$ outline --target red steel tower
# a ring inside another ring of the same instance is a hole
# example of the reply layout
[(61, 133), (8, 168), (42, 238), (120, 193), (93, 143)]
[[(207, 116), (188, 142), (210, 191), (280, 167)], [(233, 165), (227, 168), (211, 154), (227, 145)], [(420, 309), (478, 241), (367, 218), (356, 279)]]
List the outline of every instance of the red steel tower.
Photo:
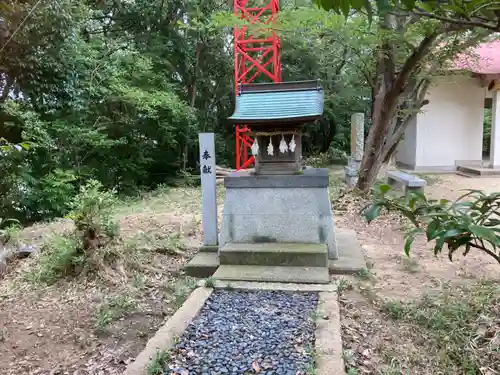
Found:
[[(243, 83), (250, 83), (261, 77), (268, 81), (281, 82), (280, 43), (280, 39), (274, 31), (268, 31), (266, 37), (256, 36), (259, 23), (266, 27), (277, 20), (279, 8), (279, 0), (234, 0), (234, 14), (239, 18), (254, 26), (245, 25), (241, 27), (234, 26), (234, 66), (236, 95), (238, 95), (239, 85)], [(255, 158), (248, 152), (253, 143), (253, 139), (248, 134), (250, 129), (246, 125), (242, 124), (236, 126), (236, 170), (244, 169), (253, 164)]]

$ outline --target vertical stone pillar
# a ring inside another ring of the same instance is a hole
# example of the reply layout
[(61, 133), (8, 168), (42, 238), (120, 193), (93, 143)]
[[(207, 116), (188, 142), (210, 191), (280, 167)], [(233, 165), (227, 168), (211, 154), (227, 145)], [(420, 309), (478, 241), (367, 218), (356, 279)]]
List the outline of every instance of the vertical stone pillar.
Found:
[(351, 142), (354, 144), (351, 144), (351, 155), (354, 161), (361, 162), (363, 156), (364, 148), (364, 113), (354, 113), (351, 118), (351, 136), (353, 140)]
[(351, 118), (351, 154), (348, 160), (348, 164), (345, 168), (345, 176), (346, 182), (350, 188), (356, 184), (359, 171), (359, 167), (363, 156), (364, 148), (364, 113), (354, 113)]
[(500, 168), (500, 88), (493, 92), (492, 118), (491, 131), (490, 156), (490, 166), (493, 168)]
[(200, 170), (202, 194), (202, 219), (203, 241), (203, 246), (217, 246), (218, 242), (218, 233), (216, 191), (216, 172), (215, 149), (215, 140), (214, 133), (199, 133), (200, 159)]

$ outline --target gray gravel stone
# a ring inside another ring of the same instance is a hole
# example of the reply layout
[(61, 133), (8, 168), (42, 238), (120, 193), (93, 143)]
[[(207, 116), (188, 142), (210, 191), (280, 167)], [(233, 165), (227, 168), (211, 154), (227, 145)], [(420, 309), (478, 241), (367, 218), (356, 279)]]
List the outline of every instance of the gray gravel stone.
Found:
[(315, 327), (311, 315), (316, 308), (318, 300), (318, 293), (274, 292), (267, 291), (249, 292), (241, 292), (220, 290), (214, 292), (200, 312), (197, 318), (190, 324), (173, 350), (170, 360), (165, 369), (165, 374), (214, 375), (226, 374), (237, 375), (255, 374), (257, 369), (259, 374), (280, 375), (292, 375), (305, 374), (307, 369), (311, 368), (313, 361), (311, 354), (315, 339), (314, 334)]

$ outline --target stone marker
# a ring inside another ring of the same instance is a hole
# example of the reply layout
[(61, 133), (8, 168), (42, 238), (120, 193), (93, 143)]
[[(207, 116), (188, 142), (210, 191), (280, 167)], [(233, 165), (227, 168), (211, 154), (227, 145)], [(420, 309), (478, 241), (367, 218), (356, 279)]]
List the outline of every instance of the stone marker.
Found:
[(351, 154), (348, 160), (348, 164), (345, 168), (345, 178), (347, 183), (349, 187), (353, 187), (356, 184), (359, 171), (360, 164), (363, 157), (364, 147), (364, 113), (354, 113), (351, 118)]
[(200, 169), (202, 193), (202, 216), (203, 246), (217, 246), (218, 242), (217, 204), (216, 199), (216, 172), (215, 149), (215, 140), (214, 133), (199, 133), (200, 157)]

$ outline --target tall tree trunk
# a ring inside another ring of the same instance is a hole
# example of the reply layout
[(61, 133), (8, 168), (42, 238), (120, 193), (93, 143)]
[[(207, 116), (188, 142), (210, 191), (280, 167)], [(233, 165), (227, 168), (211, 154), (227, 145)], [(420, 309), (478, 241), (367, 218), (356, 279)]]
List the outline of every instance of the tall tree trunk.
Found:
[[(379, 171), (388, 153), (394, 150), (402, 135), (401, 131), (392, 133), (398, 107), (402, 102), (401, 98), (407, 87), (409, 78), (415, 71), (422, 60), (428, 53), (439, 35), (439, 31), (424, 38), (405, 62), (397, 75), (395, 71), (396, 64), (392, 42), (389, 40), (381, 44), (380, 48), (377, 54), (376, 77), (372, 97), (372, 124), (367, 139), (357, 184), (357, 188), (363, 192), (368, 192), (378, 176)], [(390, 28), (393, 20), (388, 17), (384, 20), (384, 28)]]

